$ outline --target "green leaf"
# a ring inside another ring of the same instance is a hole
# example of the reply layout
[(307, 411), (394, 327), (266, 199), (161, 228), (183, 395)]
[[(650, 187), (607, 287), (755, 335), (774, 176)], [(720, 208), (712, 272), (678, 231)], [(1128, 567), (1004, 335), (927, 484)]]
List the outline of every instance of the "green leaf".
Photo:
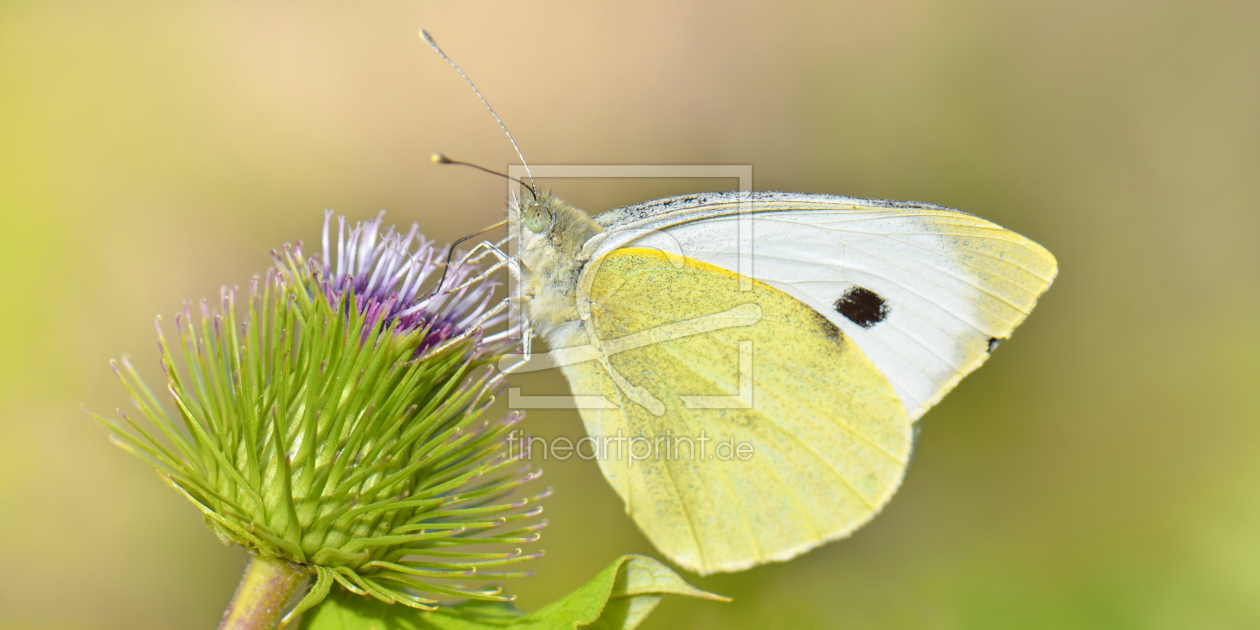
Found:
[(678, 595), (724, 601), (729, 599), (697, 589), (657, 560), (640, 555), (626, 555), (619, 558), (588, 583), (540, 610), (526, 614), (507, 603), (471, 601), (429, 612), (421, 612), (399, 605), (388, 605), (375, 599), (338, 591), (305, 615), (300, 630), (571, 630), (581, 628), (591, 630), (629, 630), (637, 627), (666, 595)]

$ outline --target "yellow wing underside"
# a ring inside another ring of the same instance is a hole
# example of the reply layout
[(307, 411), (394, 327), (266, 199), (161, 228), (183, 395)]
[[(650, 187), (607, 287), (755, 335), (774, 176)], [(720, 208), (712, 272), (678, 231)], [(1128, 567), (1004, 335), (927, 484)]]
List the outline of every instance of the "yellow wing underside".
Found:
[(623, 343), (607, 362), (622, 381), (645, 389), (665, 410), (658, 416), (626, 393), (600, 360), (563, 367), (576, 395), (602, 395), (619, 407), (580, 410), (587, 430), (603, 447), (600, 468), (626, 504), (627, 511), (655, 545), (678, 564), (701, 574), (738, 570), (766, 562), (791, 558), (829, 540), (844, 537), (872, 518), (894, 493), (904, 474), (912, 443), (912, 423), (888, 382), (854, 343), (814, 310), (783, 292), (754, 280), (751, 291), (740, 291), (737, 277), (724, 269), (685, 258), (678, 268), (659, 250), (626, 247), (601, 259), (590, 290), (590, 328), (604, 342), (654, 330), (686, 330), (684, 322), (731, 311), (761, 313), (754, 323), (676, 335), (639, 347)]

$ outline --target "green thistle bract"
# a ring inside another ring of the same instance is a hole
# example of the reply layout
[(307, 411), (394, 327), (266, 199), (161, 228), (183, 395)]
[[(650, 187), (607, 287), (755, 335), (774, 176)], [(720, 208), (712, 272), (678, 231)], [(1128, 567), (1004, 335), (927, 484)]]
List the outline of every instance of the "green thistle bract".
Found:
[(276, 254), (277, 267), (252, 283), (245, 321), (239, 321), (233, 290), (224, 290), (218, 313), (202, 302), (200, 321), (194, 322), (188, 307), (175, 320), (180, 352), (173, 353), (159, 326), (159, 340), (172, 406), (164, 405), (125, 359), (114, 369), (160, 437), (122, 413), (135, 434), (103, 418), (121, 446), (155, 464), (165, 479), (204, 513), (207, 523), (225, 542), (241, 544), (260, 556), (281, 558), (315, 577), (314, 585), (289, 618), (323, 599), (335, 581), (354, 593), (432, 610), (440, 600), (424, 596), (511, 600), (500, 589), (468, 586), (458, 580), (524, 575), (483, 570), (538, 556), (511, 547), (538, 540), (537, 497), (508, 502), (506, 495), (538, 475), (506, 447), (505, 436), (520, 414), (493, 421), (480, 419), (503, 380), (491, 364), (516, 343), (503, 333), (487, 337), (482, 330), (503, 323), (504, 305), (493, 300), (494, 284), (480, 275), (476, 258), (454, 266), (436, 295), (437, 250), (416, 233), (381, 232), (381, 217), (350, 229), (343, 218), (338, 223), (335, 258), (330, 250), (331, 212), (325, 219), (322, 257), (306, 258), (297, 245)]

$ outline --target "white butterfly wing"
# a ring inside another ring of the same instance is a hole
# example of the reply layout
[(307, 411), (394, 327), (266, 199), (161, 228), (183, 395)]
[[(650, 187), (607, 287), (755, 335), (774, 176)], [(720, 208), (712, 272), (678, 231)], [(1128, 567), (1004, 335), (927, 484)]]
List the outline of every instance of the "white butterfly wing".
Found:
[(889, 381), (911, 419), (918, 419), (960, 380), (987, 360), (992, 349), (1021, 323), (1058, 273), (1055, 259), (1046, 249), (1022, 236), (970, 214), (932, 205), (789, 193), (747, 193), (733, 192), (675, 197), (617, 209), (595, 217), (607, 230), (589, 241), (582, 256), (591, 260), (624, 246), (649, 247), (675, 253), (733, 271), (751, 270), (750, 275), (807, 303), (842, 329), (864, 352)]

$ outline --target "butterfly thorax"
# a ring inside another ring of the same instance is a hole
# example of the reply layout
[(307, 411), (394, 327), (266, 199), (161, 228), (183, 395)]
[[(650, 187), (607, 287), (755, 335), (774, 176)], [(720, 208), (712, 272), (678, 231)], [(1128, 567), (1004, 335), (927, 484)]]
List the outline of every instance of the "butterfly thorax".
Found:
[(566, 203), (547, 192), (540, 192), (536, 196), (519, 198), (510, 206), (509, 211), (514, 220), (525, 222), (521, 231), (521, 259), (523, 270), (523, 297), (532, 325), (552, 342), (555, 335), (563, 330), (580, 328), (576, 300), (579, 277), (587, 262), (581, 255), (583, 246), (590, 238), (603, 230), (585, 212)]

